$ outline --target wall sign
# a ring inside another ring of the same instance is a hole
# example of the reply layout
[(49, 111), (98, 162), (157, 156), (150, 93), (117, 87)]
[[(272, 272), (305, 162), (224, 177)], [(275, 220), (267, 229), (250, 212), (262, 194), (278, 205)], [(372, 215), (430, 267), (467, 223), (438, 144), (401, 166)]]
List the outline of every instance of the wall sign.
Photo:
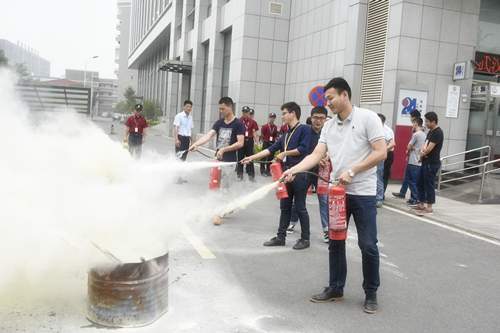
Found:
[(312, 89), (309, 95), (309, 99), (311, 104), (314, 106), (326, 106), (326, 100), (324, 94), (323, 86), (317, 86)]
[(490, 95), (493, 96), (500, 96), (500, 86), (492, 85), (491, 86)]
[(458, 118), (459, 107), (460, 99), (460, 86), (450, 85), (448, 87), (448, 94), (446, 112), (445, 116), (449, 118)]
[[(427, 111), (428, 90), (417, 90), (421, 87), (414, 87), (406, 88), (402, 85), (399, 86), (399, 91), (397, 91), (396, 112), (395, 118), (396, 120), (396, 125), (407, 126), (411, 126), (410, 117), (410, 112), (413, 110), (417, 110), (421, 112), (422, 118)], [(423, 87), (421, 88), (428, 89), (427, 87)]]
[(464, 62), (455, 63), (454, 66), (453, 76), (453, 80), (469, 79), (469, 68), (468, 63), (470, 62)]
[(487, 53), (481, 52), (476, 52), (475, 59), (479, 66), (475, 66), (474, 69), (476, 73), (489, 74), (500, 74), (500, 55), (496, 54)]

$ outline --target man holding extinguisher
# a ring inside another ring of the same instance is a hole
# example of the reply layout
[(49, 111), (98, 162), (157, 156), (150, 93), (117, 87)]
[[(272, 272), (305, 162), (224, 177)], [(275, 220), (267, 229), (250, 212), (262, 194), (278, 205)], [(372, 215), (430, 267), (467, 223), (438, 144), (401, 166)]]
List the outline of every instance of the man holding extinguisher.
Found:
[[(299, 164), (284, 172), (282, 176), (286, 182), (294, 180), (293, 172), (309, 170), (319, 162), (328, 151), (330, 155), (332, 170), (330, 179), (336, 180), (345, 187), (346, 197), (345, 207), (347, 224), (352, 214), (358, 234), (358, 243), (362, 253), (363, 279), (363, 287), (365, 294), (364, 312), (374, 313), (378, 310), (377, 291), (380, 284), (379, 271), (379, 257), (376, 222), (376, 190), (377, 186), (376, 165), (386, 159), (387, 152), (384, 132), (376, 113), (369, 110), (358, 108), (351, 103), (351, 88), (343, 78), (333, 78), (324, 88), (327, 105), (333, 113), (333, 119), (325, 124), (316, 149)], [(341, 240), (330, 239), (329, 246), (329, 286), (320, 294), (314, 295), (309, 299), (313, 302), (320, 303), (343, 300), (343, 295), (347, 272), (346, 252), (345, 239)]]
[[(284, 170), (291, 168), (301, 162), (308, 153), (311, 137), (311, 129), (306, 125), (299, 122), (301, 114), (300, 106), (294, 102), (289, 102), (282, 105), (282, 116), (283, 122), (289, 126), (289, 130), (277, 141), (273, 145), (257, 154), (244, 158), (241, 163), (248, 164), (254, 159), (263, 158), (270, 155), (274, 156), (276, 151), (281, 150), (281, 152), (276, 158), (277, 161), (281, 161)], [(301, 237), (293, 247), (293, 249), (300, 250), (310, 247), (310, 226), (309, 217), (306, 206), (306, 199), (309, 182), (306, 174), (301, 174), (294, 180), (286, 185), (288, 196), (287, 198), (280, 199), (280, 207), (281, 211), (278, 232), (276, 236), (262, 245), (267, 246), (284, 246), (287, 233), (287, 228), (290, 222), (292, 211), (292, 202), (295, 198), (296, 211), (300, 219), (301, 231)]]

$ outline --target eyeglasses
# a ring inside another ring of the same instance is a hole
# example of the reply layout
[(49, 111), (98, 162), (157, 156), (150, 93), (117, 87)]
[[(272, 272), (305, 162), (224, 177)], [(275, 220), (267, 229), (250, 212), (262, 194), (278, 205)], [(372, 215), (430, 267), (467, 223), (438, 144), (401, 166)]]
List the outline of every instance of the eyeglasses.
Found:
[(283, 111), (282, 116), (284, 116), (288, 113), (291, 113), (288, 111)]
[(319, 117), (315, 116), (311, 118), (316, 121), (318, 120), (323, 121), (327, 120), (326, 119), (326, 117)]

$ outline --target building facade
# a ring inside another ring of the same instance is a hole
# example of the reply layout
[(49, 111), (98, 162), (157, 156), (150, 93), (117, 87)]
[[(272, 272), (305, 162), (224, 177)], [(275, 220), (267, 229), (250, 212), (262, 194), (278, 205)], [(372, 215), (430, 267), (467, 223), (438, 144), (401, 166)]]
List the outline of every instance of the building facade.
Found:
[[(280, 106), (287, 101), (296, 101), (303, 109), (303, 122), (312, 106), (309, 98), (314, 87), (321, 87), (333, 77), (343, 76), (352, 87), (352, 100), (354, 104), (386, 115), (388, 125), (396, 131), (397, 150), (407, 145), (410, 123), (407, 113), (413, 109), (436, 112), (445, 135), (442, 157), (487, 144), (492, 146), (492, 158), (500, 158), (500, 116), (493, 90), (497, 90), (498, 76), (493, 69), (496, 55), (500, 52), (500, 2), (493, 0), (329, 0), (319, 1), (297, 0), (132, 0), (130, 45), (128, 60), (129, 68), (138, 69), (138, 94), (147, 99), (157, 99), (161, 103), (165, 120), (171, 132), (174, 115), (182, 110), (182, 101), (188, 98), (194, 101), (195, 134), (205, 134), (219, 117), (218, 100), (225, 95), (232, 97), (236, 104), (235, 111), (238, 116), (242, 106), (247, 105), (255, 109), (255, 118), (260, 125), (265, 124), (269, 112), (280, 113)], [(181, 73), (158, 70), (158, 64), (164, 60), (181, 62), (189, 70)], [(393, 175), (401, 176), (404, 163), (394, 162)], [(475, 91), (484, 91), (489, 94), (480, 95)], [(479, 51), (484, 52), (483, 58), (478, 58)]]
[(94, 107), (92, 111), (94, 115), (99, 116), (104, 112), (112, 112), (117, 102), (117, 95), (118, 83), (116, 79), (99, 78), (99, 72), (93, 71), (89, 71), (66, 69), (65, 74), (65, 79), (77, 82), (87, 87), (92, 87), (95, 94), (96, 92)]
[(119, 67), (115, 69), (115, 73), (117, 76), (118, 82), (118, 86), (117, 90), (118, 94), (118, 102), (126, 99), (123, 94), (126, 88), (130, 85), (137, 93), (137, 70), (128, 68), (129, 41), (130, 27), (130, 20), (131, 0), (118, 0), (117, 7), (117, 16), (118, 20), (117, 27), (118, 33), (116, 40), (118, 44), (115, 48), (115, 62)]
[(28, 71), (32, 76), (37, 77), (50, 77), (50, 62), (46, 60), (39, 56), (39, 51), (35, 50), (32, 48), (22, 43), (17, 42), (17, 45), (10, 42), (4, 39), (0, 39), (0, 49), (2, 49), (9, 60), (9, 65), (12, 66), (19, 63), (25, 63)]

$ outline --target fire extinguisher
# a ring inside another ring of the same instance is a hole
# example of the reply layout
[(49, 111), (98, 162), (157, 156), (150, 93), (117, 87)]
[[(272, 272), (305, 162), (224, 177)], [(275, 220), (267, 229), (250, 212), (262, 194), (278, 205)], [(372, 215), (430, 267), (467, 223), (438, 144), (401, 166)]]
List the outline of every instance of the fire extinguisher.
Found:
[(329, 233), (330, 239), (335, 240), (345, 240), (347, 236), (346, 208), (346, 201), (345, 188), (341, 186), (335, 185), (337, 186), (331, 186), (328, 192), (329, 192), (328, 198), (329, 202)]
[(308, 189), (307, 194), (307, 195), (311, 195), (312, 193), (312, 183)]
[[(317, 194), (327, 194), (328, 192), (328, 182), (326, 182), (320, 178), (318, 176), (317, 189)], [(320, 167), (319, 170), (318, 175), (323, 178), (327, 180), (329, 180), (330, 171), (329, 171), (331, 166), (330, 162), (326, 162), (326, 163), (325, 167)]]
[[(219, 165), (214, 166), (210, 167), (210, 174), (209, 189), (211, 190), (215, 190), (219, 189), (220, 185), (220, 169)], [(215, 159), (211, 161), (217, 163), (221, 161)]]
[[(270, 165), (270, 168), (272, 176), (274, 182), (279, 181), (283, 173), (282, 168), (280, 163), (274, 163)], [(280, 182), (276, 187), (276, 194), (278, 199), (283, 199), (288, 197), (287, 189), (285, 184)]]

